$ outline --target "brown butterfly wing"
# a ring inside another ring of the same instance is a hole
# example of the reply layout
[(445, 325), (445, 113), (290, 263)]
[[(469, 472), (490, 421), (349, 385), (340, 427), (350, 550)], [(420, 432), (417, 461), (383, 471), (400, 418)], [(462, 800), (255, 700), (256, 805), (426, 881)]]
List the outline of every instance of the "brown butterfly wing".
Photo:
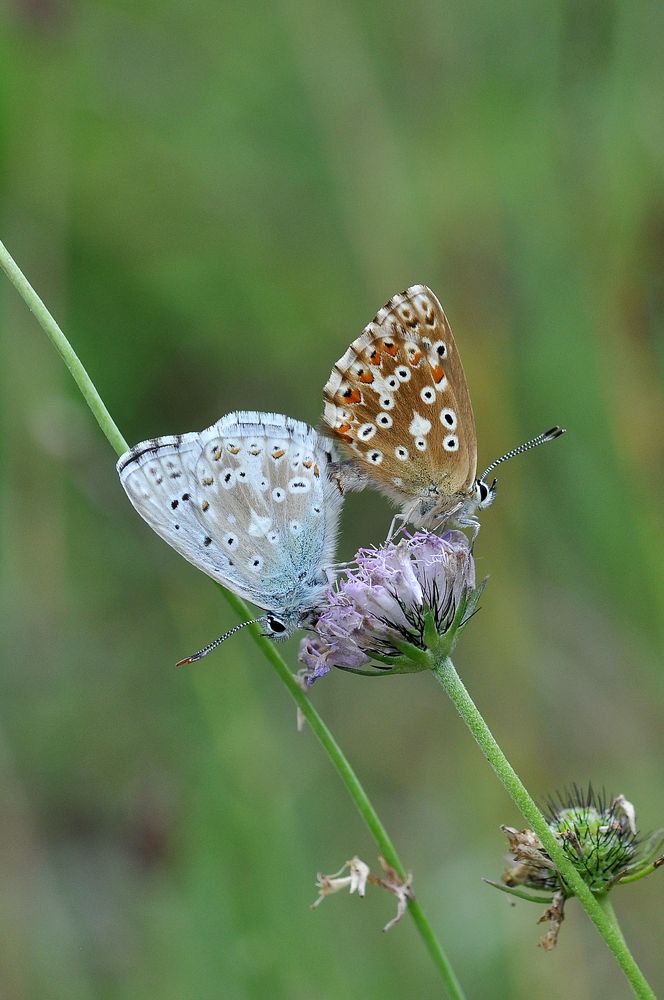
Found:
[(436, 296), (425, 285), (416, 285), (390, 299), (335, 366), (324, 391), (325, 403), (324, 420), (356, 462), (384, 492), (400, 503), (436, 495), (443, 499), (467, 492), (476, 476), (476, 437), (474, 417), (463, 368), (448, 321)]

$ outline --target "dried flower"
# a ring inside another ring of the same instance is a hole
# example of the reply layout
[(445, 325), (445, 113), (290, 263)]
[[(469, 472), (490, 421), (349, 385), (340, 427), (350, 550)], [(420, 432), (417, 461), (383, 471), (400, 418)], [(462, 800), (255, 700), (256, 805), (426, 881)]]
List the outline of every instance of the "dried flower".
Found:
[[(643, 841), (637, 832), (634, 806), (622, 794), (609, 801), (604, 794), (596, 794), (590, 784), (586, 792), (574, 785), (573, 790), (548, 801), (548, 825), (569, 859), (593, 893), (604, 896), (614, 885), (636, 881), (664, 864), (664, 858), (656, 856), (664, 844), (664, 830), (659, 830)], [(572, 894), (535, 832), (503, 826), (502, 830), (508, 837), (511, 865), (502, 876), (503, 885), (486, 879), (493, 886), (518, 897), (532, 901), (551, 903), (539, 922), (549, 921), (550, 929), (540, 943), (547, 950), (554, 948), (563, 918), (565, 902)]]
[(475, 570), (469, 541), (461, 531), (447, 531), (442, 536), (425, 532), (402, 538), (398, 543), (388, 542), (379, 548), (363, 548), (357, 554), (355, 567), (346, 573), (326, 595), (327, 603), (318, 614), (314, 636), (302, 640), (299, 657), (305, 668), (305, 680), (310, 684), (335, 666), (350, 671), (372, 674), (406, 672), (431, 668), (427, 650), (445, 638), (447, 651), (451, 650), (458, 630), (475, 610), (481, 589), (475, 590)]
[[(326, 896), (336, 893), (348, 887), (350, 895), (356, 892), (361, 898), (365, 895), (367, 880), (370, 873), (369, 866), (356, 856), (344, 864), (340, 870), (333, 875), (326, 875), (318, 874), (316, 884), (320, 895), (311, 906), (311, 910), (316, 908)], [(348, 875), (341, 875), (346, 869), (350, 870)]]
[[(379, 886), (397, 897), (397, 914), (382, 928), (385, 933), (399, 922), (406, 911), (409, 900), (414, 898), (412, 891), (412, 872), (404, 880), (400, 875), (383, 857), (378, 857), (383, 871), (383, 877), (371, 873), (368, 865), (356, 856), (343, 865), (339, 871), (333, 875), (324, 875), (318, 874), (316, 882), (319, 895), (310, 908), (316, 909), (325, 897), (348, 888), (350, 895), (357, 891), (358, 896), (364, 897), (367, 884)], [(349, 874), (342, 875), (347, 869)]]
[(409, 872), (405, 881), (399, 874), (383, 857), (379, 855), (379, 860), (384, 873), (384, 879), (371, 875), (369, 880), (374, 884), (379, 885), (397, 897), (397, 913), (383, 928), (383, 932), (387, 932), (399, 922), (406, 911), (409, 899), (415, 899), (412, 890), (412, 873)]

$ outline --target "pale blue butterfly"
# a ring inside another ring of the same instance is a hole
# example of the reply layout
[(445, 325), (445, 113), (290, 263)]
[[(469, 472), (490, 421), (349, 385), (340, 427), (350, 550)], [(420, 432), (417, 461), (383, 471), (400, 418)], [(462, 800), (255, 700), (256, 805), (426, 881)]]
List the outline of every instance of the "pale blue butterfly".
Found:
[[(184, 558), (230, 590), (268, 612), (256, 620), (270, 638), (286, 638), (305, 625), (328, 587), (326, 570), (333, 562), (343, 497), (338, 479), (330, 474), (336, 457), (333, 445), (306, 424), (280, 414), (243, 411), (230, 413), (202, 432), (156, 438), (139, 443), (119, 458), (117, 472), (131, 503), (152, 528)], [(241, 623), (181, 663), (199, 660), (232, 634), (249, 623)]]

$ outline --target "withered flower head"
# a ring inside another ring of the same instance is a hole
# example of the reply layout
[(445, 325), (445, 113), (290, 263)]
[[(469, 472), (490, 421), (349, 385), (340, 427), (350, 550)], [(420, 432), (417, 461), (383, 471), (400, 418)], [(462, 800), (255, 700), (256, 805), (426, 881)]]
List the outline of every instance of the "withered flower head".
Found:
[[(638, 835), (634, 806), (622, 794), (609, 800), (604, 793), (596, 794), (590, 784), (585, 792), (575, 785), (572, 789), (549, 800), (547, 814), (549, 827), (563, 848), (568, 858), (593, 893), (601, 897), (616, 885), (636, 881), (664, 864), (664, 858), (657, 856), (664, 844), (664, 830), (659, 830), (644, 840)], [(502, 884), (487, 880), (493, 886), (520, 898), (550, 904), (540, 921), (549, 921), (550, 929), (540, 943), (547, 951), (554, 947), (563, 918), (565, 900), (573, 895), (534, 831), (503, 826), (509, 844), (510, 865), (502, 876)]]

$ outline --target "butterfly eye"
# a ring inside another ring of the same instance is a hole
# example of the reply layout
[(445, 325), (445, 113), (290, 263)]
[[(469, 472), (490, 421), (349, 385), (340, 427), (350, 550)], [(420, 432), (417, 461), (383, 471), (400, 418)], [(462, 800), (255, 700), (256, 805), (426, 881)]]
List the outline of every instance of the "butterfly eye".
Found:
[(283, 622), (273, 616), (269, 615), (267, 617), (267, 624), (274, 634), (280, 635), (286, 632), (286, 627)]

